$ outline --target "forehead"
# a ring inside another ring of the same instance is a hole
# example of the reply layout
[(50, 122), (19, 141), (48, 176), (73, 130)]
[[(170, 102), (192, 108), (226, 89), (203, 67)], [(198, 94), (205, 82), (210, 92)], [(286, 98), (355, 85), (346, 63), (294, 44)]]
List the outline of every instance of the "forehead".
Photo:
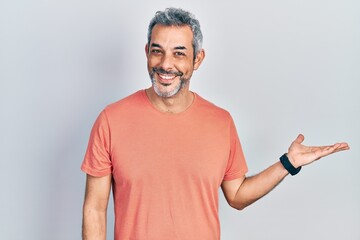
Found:
[(180, 26), (168, 26), (157, 24), (156, 24), (152, 30), (152, 33), (150, 43), (156, 43), (161, 45), (162, 46), (184, 46), (188, 47), (192, 46), (193, 35), (192, 31), (190, 27), (186, 25)]

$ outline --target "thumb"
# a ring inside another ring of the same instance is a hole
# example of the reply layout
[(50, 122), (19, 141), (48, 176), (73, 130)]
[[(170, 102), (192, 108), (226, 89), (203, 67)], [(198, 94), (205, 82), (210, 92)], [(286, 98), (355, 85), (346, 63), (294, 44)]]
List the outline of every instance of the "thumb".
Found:
[(304, 140), (304, 136), (301, 134), (300, 133), (294, 141), (296, 143), (301, 144)]

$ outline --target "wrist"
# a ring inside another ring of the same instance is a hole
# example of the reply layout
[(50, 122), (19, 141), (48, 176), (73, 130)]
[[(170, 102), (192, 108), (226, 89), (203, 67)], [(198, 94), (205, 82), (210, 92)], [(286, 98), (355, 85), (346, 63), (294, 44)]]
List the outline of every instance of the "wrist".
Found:
[(294, 168), (297, 168), (302, 167), (298, 164), (297, 164), (295, 160), (294, 159), (294, 158), (291, 153), (285, 153), (292, 166), (294, 166)]
[(280, 161), (283, 166), (291, 175), (295, 175), (300, 172), (301, 168), (301, 166), (297, 166), (299, 167), (293, 165), (293, 164), (290, 160), (288, 156), (288, 154), (284, 153), (286, 154), (284, 154), (280, 157)]

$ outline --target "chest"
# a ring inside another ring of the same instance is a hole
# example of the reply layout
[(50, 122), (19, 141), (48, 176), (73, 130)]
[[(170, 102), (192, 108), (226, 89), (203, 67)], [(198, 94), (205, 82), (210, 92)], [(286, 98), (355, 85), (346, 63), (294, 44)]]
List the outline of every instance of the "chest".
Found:
[(208, 185), (217, 189), (222, 181), (229, 155), (230, 147), (229, 133), (226, 126), (209, 121), (205, 122), (193, 121), (141, 121), (141, 119), (124, 124), (121, 124), (117, 127), (111, 130), (112, 141), (111, 154), (114, 178), (117, 183), (134, 185), (146, 182), (152, 182), (156, 184), (161, 184), (165, 182), (176, 185), (180, 181)]

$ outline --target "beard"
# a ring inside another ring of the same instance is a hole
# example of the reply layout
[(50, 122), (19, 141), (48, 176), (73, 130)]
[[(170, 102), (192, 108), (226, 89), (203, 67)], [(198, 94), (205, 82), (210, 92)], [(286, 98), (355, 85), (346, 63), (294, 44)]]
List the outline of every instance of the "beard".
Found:
[[(186, 84), (188, 79), (184, 78), (182, 72), (168, 71), (165, 70), (160, 68), (152, 68), (152, 72), (149, 72), (150, 77), (154, 90), (159, 97), (168, 98), (172, 97), (179, 93), (181, 89), (185, 87)], [(171, 90), (170, 91), (162, 90), (159, 84), (165, 87), (172, 85), (170, 84), (161, 84), (156, 81), (155, 76), (156, 73), (165, 74), (171, 74), (176, 76), (176, 77), (180, 76), (180, 82)]]

